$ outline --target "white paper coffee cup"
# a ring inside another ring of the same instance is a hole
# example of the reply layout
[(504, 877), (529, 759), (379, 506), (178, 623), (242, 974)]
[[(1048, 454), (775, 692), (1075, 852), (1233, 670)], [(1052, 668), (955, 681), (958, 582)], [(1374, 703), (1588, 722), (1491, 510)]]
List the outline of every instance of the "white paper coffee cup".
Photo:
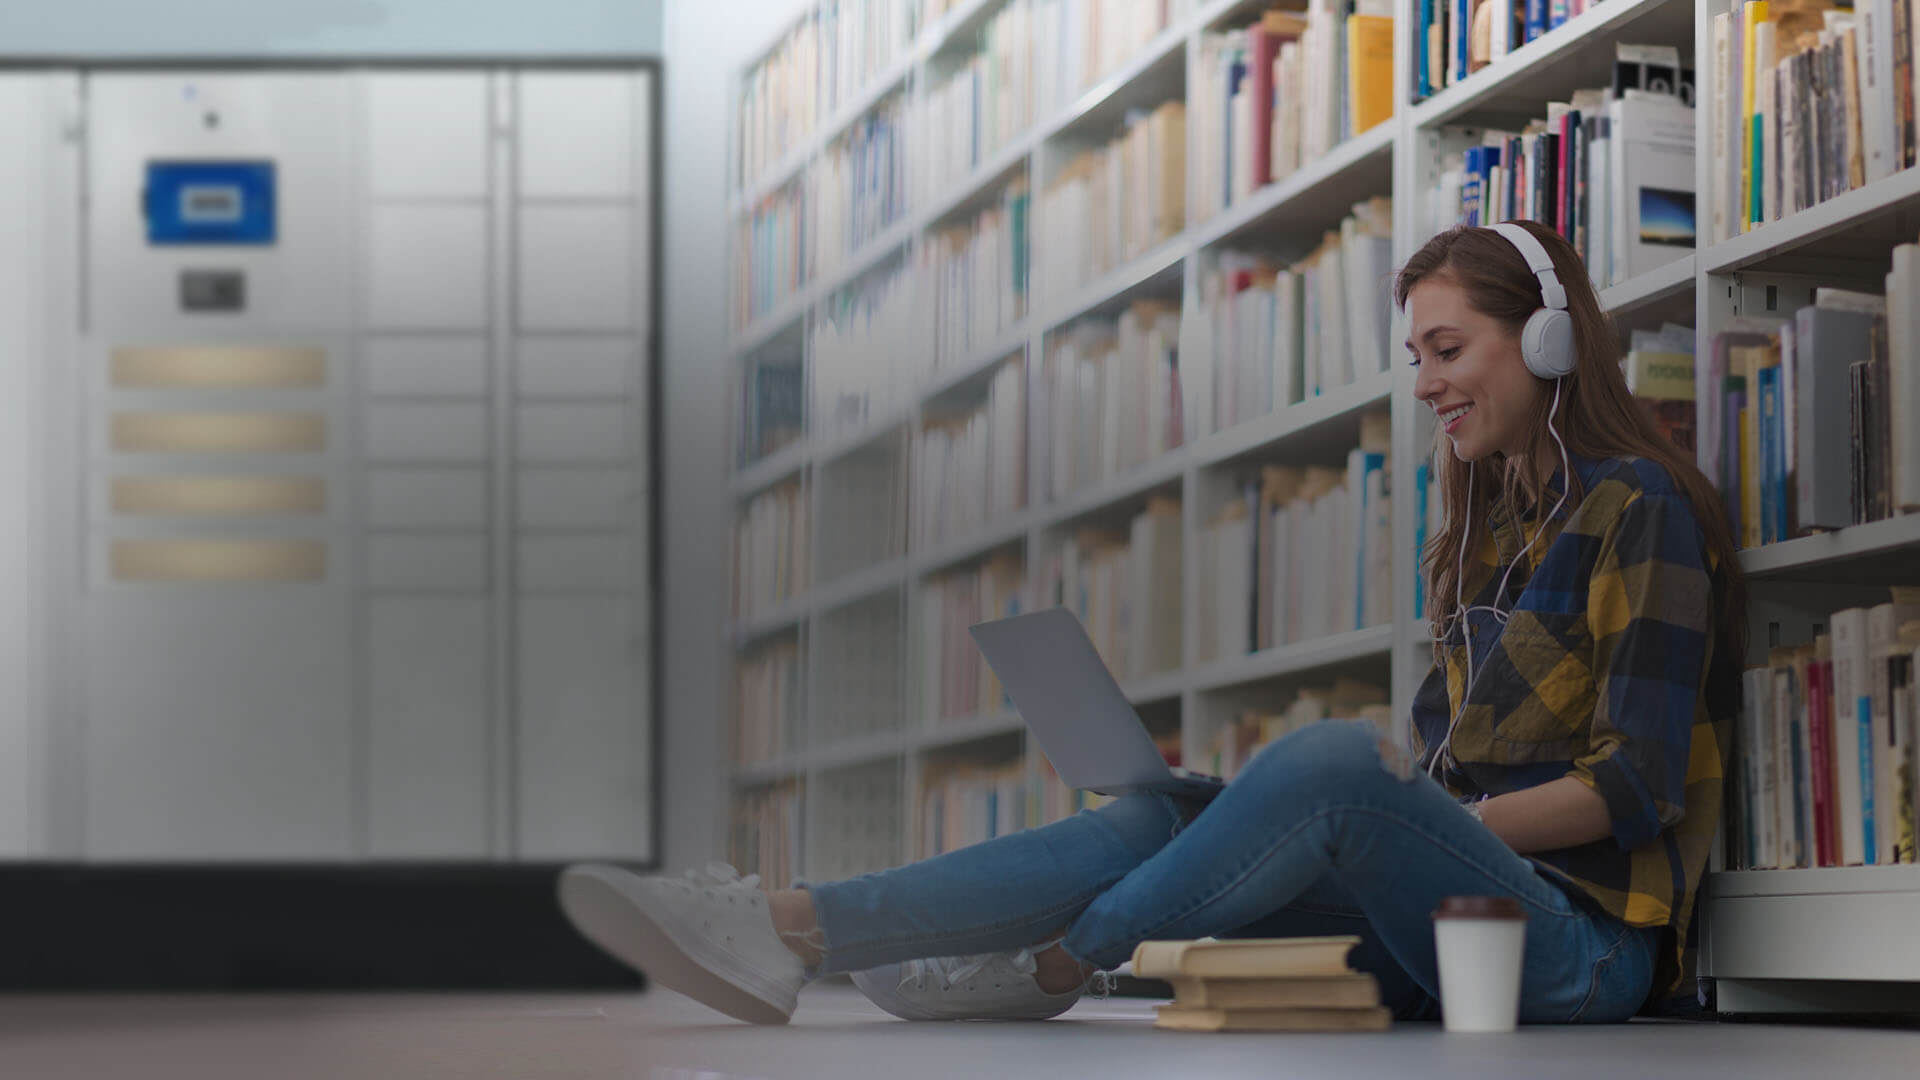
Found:
[(1471, 1033), (1513, 1032), (1517, 1025), (1520, 988), (1524, 956), (1526, 919), (1521, 903), (1509, 897), (1447, 897), (1433, 914), (1444, 1026), (1448, 1032)]

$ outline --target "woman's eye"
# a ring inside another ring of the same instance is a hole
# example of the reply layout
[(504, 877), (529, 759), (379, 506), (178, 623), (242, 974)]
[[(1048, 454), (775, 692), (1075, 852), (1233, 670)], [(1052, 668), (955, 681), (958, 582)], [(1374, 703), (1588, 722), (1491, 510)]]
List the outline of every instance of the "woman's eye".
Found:
[(1455, 358), (1460, 351), (1458, 347), (1448, 347), (1438, 351), (1437, 356), (1443, 360), (1451, 360)]

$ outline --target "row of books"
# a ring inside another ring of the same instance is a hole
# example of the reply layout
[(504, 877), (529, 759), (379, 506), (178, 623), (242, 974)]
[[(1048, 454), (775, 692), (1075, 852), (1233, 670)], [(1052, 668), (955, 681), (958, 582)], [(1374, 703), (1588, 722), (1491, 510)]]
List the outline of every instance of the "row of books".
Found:
[(841, 110), (905, 53), (917, 30), (912, 5), (905, 0), (821, 0), (818, 16), (821, 22), (821, 115), (824, 120)]
[(777, 44), (767, 57), (744, 74), (739, 107), (741, 140), (739, 186), (749, 186), (794, 151), (824, 121), (842, 108), (903, 55), (917, 30), (914, 5), (907, 0), (823, 0)]
[(855, 121), (846, 134), (829, 147), (815, 167), (812, 182), (812, 207), (816, 217), (810, 236), (815, 248), (809, 277), (832, 277), (871, 241), (904, 218), (907, 207), (907, 174), (904, 97), (896, 96)]
[(1043, 401), (1035, 403), (1046, 422), (1035, 448), (1046, 455), (1042, 466), (1051, 499), (1058, 500), (1100, 484), (1182, 445), (1184, 439), (1182, 386), (1178, 362), (1181, 319), (1176, 307), (1163, 301), (1144, 300), (1133, 303), (1115, 320), (1095, 317), (1083, 319), (1049, 337), (1042, 373)]
[(1065, 107), (1089, 87), (1134, 59), (1152, 40), (1192, 13), (1198, 0), (1035, 0), (1037, 55), (1045, 60), (1041, 65), (1041, 106), (1048, 114)]
[(934, 371), (949, 369), (979, 359), (977, 352), (992, 345), (1029, 315), (1031, 194), (1023, 176), (1007, 184), (994, 204), (980, 211), (967, 222), (930, 233), (917, 251), (916, 270), (926, 280), (934, 328)]
[(741, 329), (789, 301), (811, 277), (807, 272), (809, 235), (808, 204), (803, 183), (793, 183), (770, 195), (754, 207), (746, 222), (736, 231), (734, 261), (734, 328)]
[(1390, 472), (1387, 466), (1390, 431), (1387, 413), (1365, 416), (1361, 445), (1350, 452), (1345, 470), (1324, 466), (1269, 465), (1243, 483), (1239, 497), (1227, 500), (1205, 529), (1199, 574), (1199, 657), (1206, 662), (1391, 623), (1393, 596)]
[(1698, 459), (1704, 473), (1718, 485), (1741, 546), (1752, 547), (1883, 518), (1920, 507), (1920, 444), (1905, 421), (1920, 399), (1920, 330), (1910, 313), (1920, 301), (1920, 245), (1900, 245), (1887, 297), (1830, 288), (1815, 289), (1813, 304), (1795, 310), (1789, 320), (1741, 317), (1713, 338), (1711, 353), (1695, 366)]
[[(1596, 89), (1575, 90), (1568, 102), (1549, 102), (1546, 116), (1519, 131), (1454, 128), (1442, 134), (1446, 152), (1440, 181), (1432, 195), (1432, 222), (1436, 231), (1455, 224), (1474, 226), (1519, 218), (1532, 219), (1557, 230), (1583, 258), (1597, 289), (1617, 284), (1684, 256), (1695, 246), (1694, 108), (1676, 95), (1630, 88)], [(1672, 53), (1673, 49), (1622, 46), (1623, 51)]]
[(810, 330), (812, 377), (811, 437), (826, 437), (863, 427), (904, 403), (915, 388), (924, 384), (932, 352), (932, 327), (924, 310), (925, 280), (902, 261), (872, 273), (826, 299)]
[(800, 728), (803, 706), (803, 660), (797, 639), (781, 637), (765, 645), (738, 661), (735, 668), (736, 691), (733, 760), (740, 765), (776, 759), (801, 745)]
[(1037, 245), (1040, 271), (1048, 297), (1064, 297), (1077, 288), (1175, 236), (1185, 227), (1186, 111), (1184, 103), (1171, 100), (1151, 110), (1132, 110), (1127, 114), (1124, 132), (1107, 144), (1083, 152), (1068, 162), (1042, 190), (1042, 234)]
[(916, 550), (934, 546), (950, 539), (967, 536), (1020, 510), (1026, 503), (1027, 438), (1026, 371), (1024, 363), (1016, 359), (1002, 364), (987, 384), (985, 400), (967, 413), (930, 418), (915, 432), (910, 509), (913, 518), (908, 540)]
[(1197, 317), (1182, 321), (1181, 376), (1183, 396), (1194, 412), (1189, 428), (1200, 435), (1229, 428), (1388, 369), (1392, 304), (1392, 201), (1377, 197), (1362, 204), (1306, 258), (1287, 265), (1261, 254), (1226, 251), (1208, 257), (1200, 273)]
[(1386, 690), (1378, 686), (1342, 676), (1330, 687), (1308, 687), (1300, 689), (1291, 703), (1276, 711), (1247, 710), (1212, 734), (1199, 769), (1227, 780), (1234, 778), (1255, 754), (1277, 740), (1314, 723), (1331, 720), (1369, 722), (1383, 732), (1392, 730), (1392, 714)]
[(1198, 210), (1204, 220), (1318, 159), (1342, 141), (1371, 129), (1392, 116), (1392, 5), (1386, 0), (1310, 0), (1301, 11), (1294, 4), (1272, 6), (1247, 27), (1203, 35), (1191, 103), (1199, 165)]
[(1042, 566), (1036, 584), (1037, 608), (1059, 603), (1077, 614), (1107, 666), (1121, 682), (1180, 669), (1183, 661), (1183, 605), (1182, 506), (1177, 496), (1150, 496), (1143, 510), (1133, 516), (1124, 528), (1087, 528), (1077, 531), (1057, 555)]
[(818, 616), (806, 644), (816, 671), (822, 674), (809, 690), (808, 736), (811, 745), (826, 746), (900, 730), (907, 707), (905, 688), (904, 622), (898, 591), (890, 591)]
[(727, 845), (728, 861), (743, 873), (758, 874), (764, 888), (775, 889), (789, 887), (799, 871), (803, 852), (804, 787), (797, 779), (736, 795), (729, 809)]
[(995, 714), (1012, 710), (999, 683), (967, 630), (976, 623), (1018, 614), (1027, 607), (1025, 566), (1017, 556), (1003, 554), (975, 567), (930, 578), (920, 592), (920, 669), (921, 715), (934, 722)]
[(914, 197), (922, 206), (935, 200), (949, 186), (970, 175), (975, 168), (1031, 128), (1035, 120), (1037, 63), (1046, 59), (1034, 50), (1034, 4), (1027, 0), (1013, 0), (992, 16), (981, 32), (978, 47), (943, 83), (930, 89), (917, 107), (914, 146)]
[(814, 512), (822, 526), (813, 571), (820, 585), (905, 555), (909, 519), (908, 462), (899, 449), (900, 439), (892, 435), (819, 465), (813, 472), (812, 487), (817, 500)]
[(1865, 0), (1844, 8), (1827, 0), (1794, 0), (1788, 3), (1736, 0), (1712, 18), (1712, 43), (1716, 74), (1709, 92), (1713, 124), (1712, 166), (1714, 239), (1723, 240), (1889, 176), (1915, 163), (1914, 93), (1920, 69), (1907, 43), (1914, 14), (1912, 0)]
[(1905, 863), (1916, 862), (1915, 748), (1920, 742), (1920, 701), (1916, 701), (1915, 665), (1920, 662), (1920, 588), (1895, 588), (1893, 602), (1835, 612), (1828, 632), (1799, 647), (1772, 649), (1767, 666), (1749, 669), (1744, 675), (1744, 707), (1736, 737), (1727, 852), (1737, 866), (1751, 869)]
[(798, 480), (771, 488), (751, 498), (737, 518), (734, 529), (733, 618), (737, 621), (751, 620), (771, 614), (807, 590), (809, 578), (809, 515), (807, 501)]
[(1416, 0), (1416, 55), (1413, 73), (1416, 101), (1457, 84), (1471, 74), (1597, 5), (1601, 0)]
[(736, 466), (744, 468), (805, 436), (805, 379), (804, 364), (798, 347), (769, 354), (758, 355), (745, 361), (732, 411)]
[(740, 89), (738, 128), (740, 141), (738, 187), (749, 187), (768, 170), (797, 150), (819, 122), (818, 94), (820, 51), (820, 35), (817, 21), (809, 17), (784, 36), (763, 61), (746, 72)]
[(1031, 792), (1023, 761), (1017, 758), (997, 765), (967, 764), (928, 767), (922, 774), (917, 858), (927, 858), (1021, 830), (1036, 822), (1028, 816)]

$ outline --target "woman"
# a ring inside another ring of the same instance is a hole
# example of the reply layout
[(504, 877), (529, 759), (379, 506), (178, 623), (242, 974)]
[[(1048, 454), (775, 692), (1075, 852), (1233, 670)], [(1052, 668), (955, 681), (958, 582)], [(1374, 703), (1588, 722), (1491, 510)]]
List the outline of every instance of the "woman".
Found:
[(1610, 328), (1574, 251), (1549, 229), (1525, 223), (1446, 232), (1426, 245), (1398, 275), (1395, 299), (1408, 315), (1416, 397), (1435, 411), (1446, 525), (1424, 552), (1437, 660), (1414, 701), (1417, 764), (1381, 733), (1346, 722), (1314, 725), (1269, 745), (1207, 806), (1141, 793), (1055, 823), (858, 879), (765, 893), (724, 866), (681, 879), (640, 878), (609, 866), (573, 867), (561, 878), (561, 905), (589, 938), (664, 984), (743, 1020), (784, 1023), (809, 977), (843, 971), (887, 1011), (909, 1018), (1041, 1018), (1062, 1012), (1145, 939), (1358, 934), (1353, 965), (1378, 977), (1383, 999), (1402, 1019), (1437, 1016), (1438, 977), (1430, 915), (1447, 895), (1512, 896), (1528, 914), (1521, 1011), (1524, 1022), (1617, 1022), (1680, 982), (1679, 956), (1719, 816), (1727, 729), (1738, 705), (1743, 592), (1726, 517), (1706, 478), (1650, 426), (1627, 393)]

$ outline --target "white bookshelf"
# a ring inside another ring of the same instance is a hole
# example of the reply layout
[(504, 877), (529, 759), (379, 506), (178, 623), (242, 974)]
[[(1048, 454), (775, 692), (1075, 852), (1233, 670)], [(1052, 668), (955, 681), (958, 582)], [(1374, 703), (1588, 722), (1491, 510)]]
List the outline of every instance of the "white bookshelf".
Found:
[[(1389, 370), (1187, 444), (1092, 489), (1049, 502), (1030, 448), (1027, 506), (988, 526), (825, 581), (773, 613), (729, 628), (736, 650), (787, 633), (801, 638), (808, 690), (804, 744), (773, 761), (729, 768), (736, 791), (797, 779), (807, 786), (803, 874), (865, 870), (912, 858), (922, 767), (953, 756), (1022, 754), (1025, 734), (1017, 717), (1000, 714), (934, 722), (920, 715), (911, 640), (897, 648), (904, 705), (896, 729), (835, 742), (818, 741), (815, 708), (822, 681), (843, 677), (815, 654), (824, 620), (852, 605), (897, 606), (903, 639), (916, 629), (914, 594), (926, 577), (1012, 549), (1034, 559), (1076, 524), (1140, 506), (1151, 492), (1178, 491), (1185, 508), (1187, 665), (1124, 685), (1153, 726), (1178, 721), (1191, 759), (1215, 716), (1249, 694), (1356, 673), (1387, 683), (1402, 737), (1413, 694), (1432, 660), (1426, 622), (1414, 618), (1412, 541), (1394, 544), (1394, 618), (1389, 624), (1229, 659), (1198, 662), (1193, 621), (1200, 516), (1193, 508), (1206, 482), (1250, 457), (1310, 456), (1365, 411), (1390, 410), (1395, 538), (1411, 530), (1414, 467), (1431, 441), (1432, 419), (1411, 397), (1411, 375), (1394, 346)], [(1193, 302), (1203, 253), (1288, 233), (1316, 238), (1370, 195), (1394, 197), (1394, 263), (1405, 260), (1431, 233), (1422, 218), (1440, 129), (1533, 117), (1577, 87), (1604, 84), (1618, 42), (1677, 44), (1703, 89), (1711, 80), (1710, 12), (1691, 0), (1607, 0), (1454, 87), (1410, 104), (1413, 3), (1400, 0), (1396, 21), (1396, 117), (1208, 220), (1193, 220), (1196, 166), (1189, 155), (1187, 223), (1179, 234), (1064, 295), (1045, 295), (1035, 251), (1028, 317), (973, 354), (940, 370), (860, 431), (805, 439), (733, 473), (728, 486), (737, 501), (799, 476), (813, 493), (814, 557), (834, 523), (821, 517), (819, 474), (846, 456), (917, 425), (931, 402), (979, 378), (1008, 356), (1026, 356), (1031, 407), (1048, 333), (1089, 312), (1110, 311), (1141, 295)], [(1920, 1006), (1920, 961), (1909, 924), (1920, 903), (1920, 874), (1911, 866), (1711, 874), (1704, 909), (1701, 974), (1715, 978), (1723, 1010), (1760, 1011)], [(1911, 170), (1722, 243), (1708, 243), (1663, 267), (1605, 290), (1600, 298), (1624, 328), (1692, 321), (1701, 346), (1770, 285), (1870, 280), (1887, 269), (1890, 247), (1920, 222), (1920, 168)], [(1119, 68), (1035, 123), (821, 280), (805, 282), (789, 302), (732, 337), (732, 363), (809, 325), (814, 307), (888, 258), (914, 254), (926, 233), (974, 209), (1015, 175), (1027, 176), (1037, 220), (1042, 182), (1069, 157), (1077, 139), (1135, 106), (1190, 92), (1202, 35), (1264, 5), (1249, 0), (1202, 1)], [(1742, 554), (1758, 604), (1812, 602), (1822, 586), (1920, 582), (1920, 514), (1788, 542)], [(931, 60), (975, 32), (1006, 0), (972, 0), (922, 32), (902, 58), (767, 174), (732, 196), (729, 232), (758, 198), (799, 177), (862, 113), (893, 93), (923, 94)], [(897, 795), (898, 830), (864, 834), (857, 852), (827, 852), (825, 823), (848, 817), (837, 780)], [(1700, 153), (1697, 219), (1705, 236), (1711, 217), (1706, 153)], [(1711, 109), (1696, 113), (1696, 147), (1711, 147)]]

